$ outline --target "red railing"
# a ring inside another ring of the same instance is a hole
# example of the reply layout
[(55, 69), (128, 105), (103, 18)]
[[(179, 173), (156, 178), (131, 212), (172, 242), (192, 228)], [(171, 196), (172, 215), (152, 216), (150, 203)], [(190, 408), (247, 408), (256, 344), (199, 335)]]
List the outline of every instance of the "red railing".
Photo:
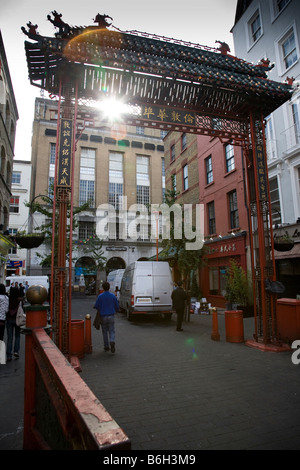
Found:
[(131, 445), (127, 436), (109, 414), (69, 362), (53, 342), (45, 330), (35, 325), (41, 322), (32, 321), (41, 311), (27, 311), (25, 349), (24, 426), (24, 439), (23, 446), (24, 450), (37, 450), (41, 449), (58, 450), (78, 449), (97, 450), (130, 449)]

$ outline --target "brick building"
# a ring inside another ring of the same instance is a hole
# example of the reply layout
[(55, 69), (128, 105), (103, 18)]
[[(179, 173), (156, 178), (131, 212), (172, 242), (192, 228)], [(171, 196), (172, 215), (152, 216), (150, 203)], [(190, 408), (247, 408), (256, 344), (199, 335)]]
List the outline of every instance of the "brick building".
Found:
[(244, 158), (240, 147), (235, 147), (228, 142), (221, 143), (219, 139), (200, 135), (171, 132), (164, 139), (165, 149), (166, 171), (166, 186), (169, 190), (174, 185), (178, 194), (176, 200), (179, 204), (193, 204), (194, 209), (198, 203), (204, 205), (204, 227), (203, 231), (205, 250), (204, 266), (198, 274), (199, 285), (203, 296), (216, 307), (225, 307), (225, 275), (230, 259), (235, 258), (246, 271), (251, 269), (247, 198), (247, 188), (245, 178)]
[(204, 228), (205, 242), (205, 261), (200, 278), (200, 284), (203, 295), (213, 305), (219, 307), (225, 307), (225, 279), (224, 275), (231, 259), (235, 259), (246, 271), (251, 269), (251, 264), (249, 244), (249, 234), (247, 196), (247, 188), (245, 178), (245, 164), (241, 148), (232, 145), (228, 142), (221, 143), (218, 138), (209, 138), (205, 136), (197, 136), (198, 150), (199, 192), (199, 203), (204, 204), (205, 212), (205, 224)]

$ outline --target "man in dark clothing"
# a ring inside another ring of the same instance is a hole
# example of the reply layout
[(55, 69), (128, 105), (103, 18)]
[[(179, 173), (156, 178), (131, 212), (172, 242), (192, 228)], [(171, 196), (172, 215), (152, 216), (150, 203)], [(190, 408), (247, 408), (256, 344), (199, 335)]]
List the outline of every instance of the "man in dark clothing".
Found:
[(108, 282), (104, 282), (103, 285), (104, 292), (98, 296), (95, 304), (93, 308), (97, 309), (101, 317), (101, 325), (103, 337), (104, 345), (104, 350), (107, 351), (110, 349), (113, 354), (115, 351), (115, 325), (114, 316), (119, 310), (119, 304), (117, 299), (115, 295), (110, 292), (109, 293), (110, 285)]
[(182, 326), (182, 324), (185, 308), (187, 297), (186, 293), (182, 287), (182, 282), (180, 279), (177, 283), (177, 288), (172, 292), (171, 296), (173, 304), (173, 306), (176, 312), (177, 316), (177, 321), (176, 330), (179, 331), (183, 331)]

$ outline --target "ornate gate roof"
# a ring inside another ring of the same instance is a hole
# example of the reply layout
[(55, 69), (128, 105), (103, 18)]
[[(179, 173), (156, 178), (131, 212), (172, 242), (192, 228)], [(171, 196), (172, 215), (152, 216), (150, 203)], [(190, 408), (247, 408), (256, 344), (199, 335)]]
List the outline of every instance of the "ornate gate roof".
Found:
[(220, 42), (219, 50), (138, 32), (125, 32), (107, 29), (106, 15), (97, 15), (102, 19), (97, 26), (70, 28), (56, 12), (52, 12), (56, 22), (47, 17), (60, 31), (53, 37), (45, 37), (37, 33), (37, 25), (28, 24), (29, 30), (21, 29), (33, 42), (25, 41), (25, 47), (30, 81), (34, 85), (46, 90), (52, 94), (58, 94), (60, 72), (68, 73), (73, 83), (77, 77), (79, 85), (79, 98), (102, 100), (104, 96), (125, 96), (128, 104), (135, 105), (145, 103), (193, 111), (200, 114), (231, 119), (245, 119), (250, 110), (257, 110), (265, 116), (269, 114), (291, 97), (292, 88), (289, 84), (276, 82), (268, 79), (267, 73), (271, 68), (267, 60), (257, 66), (228, 54), (228, 45)]

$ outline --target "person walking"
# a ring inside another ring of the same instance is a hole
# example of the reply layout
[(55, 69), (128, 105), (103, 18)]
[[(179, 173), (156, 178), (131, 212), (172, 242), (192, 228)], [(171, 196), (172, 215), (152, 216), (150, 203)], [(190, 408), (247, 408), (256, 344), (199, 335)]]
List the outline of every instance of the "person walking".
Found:
[(104, 282), (102, 286), (104, 291), (97, 298), (94, 308), (98, 310), (101, 318), (101, 325), (103, 337), (104, 347), (105, 351), (111, 350), (113, 354), (115, 351), (115, 320), (114, 316), (119, 310), (119, 305), (118, 301), (116, 297), (113, 293), (109, 292), (110, 286), (109, 282)]
[[(17, 281), (14, 287), (10, 287), (9, 298), (9, 307), (8, 312), (6, 316), (7, 343), (7, 361), (12, 361), (12, 352), (14, 349), (14, 356), (19, 359), (20, 339), (20, 327), (16, 323), (16, 317), (19, 304), (21, 300), (19, 287)], [(14, 339), (14, 344), (12, 343)]]
[(182, 327), (182, 323), (184, 315), (185, 307), (187, 298), (187, 294), (186, 293), (182, 287), (182, 281), (180, 280), (175, 284), (177, 284), (177, 288), (173, 291), (171, 295), (173, 306), (176, 312), (177, 316), (176, 332), (177, 331), (183, 331)]
[(2, 341), (4, 337), (5, 326), (7, 311), (8, 313), (9, 303), (9, 299), (6, 293), (6, 289), (4, 284), (0, 284), (0, 341)]

